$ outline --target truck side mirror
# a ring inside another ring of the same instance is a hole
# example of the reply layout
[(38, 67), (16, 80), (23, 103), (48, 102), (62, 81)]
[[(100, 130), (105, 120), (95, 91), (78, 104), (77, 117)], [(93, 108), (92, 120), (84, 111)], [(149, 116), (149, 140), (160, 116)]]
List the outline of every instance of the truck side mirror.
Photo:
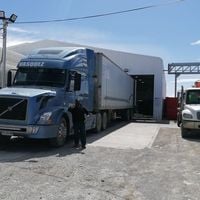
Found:
[(10, 69), (7, 74), (7, 85), (8, 87), (12, 86), (15, 75), (17, 70), (15, 69)]
[(12, 71), (10, 69), (7, 74), (7, 85), (9, 88), (12, 84)]
[(74, 82), (75, 80), (74, 85), (74, 91), (80, 91), (81, 87), (81, 74), (80, 74), (76, 72), (74, 76)]

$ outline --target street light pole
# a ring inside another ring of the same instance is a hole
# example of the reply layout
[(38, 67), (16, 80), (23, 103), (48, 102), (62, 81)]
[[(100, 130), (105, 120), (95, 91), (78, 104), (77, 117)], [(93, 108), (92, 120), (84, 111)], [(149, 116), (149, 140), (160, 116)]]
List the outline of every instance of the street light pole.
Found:
[(7, 28), (9, 23), (14, 23), (17, 17), (15, 14), (13, 14), (9, 17), (11, 18), (7, 18), (5, 17), (5, 13), (4, 11), (0, 11), (0, 19), (2, 20), (3, 24), (3, 38), (2, 51), (1, 64), (0, 62), (1, 66), (1, 88), (4, 88), (6, 85), (5, 81), (6, 79), (6, 50), (7, 34)]
[(1, 76), (2, 74), (1, 79), (1, 88), (4, 88), (5, 87), (6, 67), (6, 51), (7, 35), (7, 31), (8, 21), (5, 19), (1, 20), (3, 21), (3, 38), (2, 53), (2, 57)]

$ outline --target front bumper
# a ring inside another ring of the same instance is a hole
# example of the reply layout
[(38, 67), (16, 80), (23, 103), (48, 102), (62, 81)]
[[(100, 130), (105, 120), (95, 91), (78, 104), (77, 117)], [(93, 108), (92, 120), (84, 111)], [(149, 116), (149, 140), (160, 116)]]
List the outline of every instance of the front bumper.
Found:
[(12, 136), (20, 136), (28, 138), (43, 139), (56, 137), (56, 134), (58, 129), (58, 125), (32, 125), (24, 126), (4, 125), (0, 125), (0, 133), (1, 135)]
[(182, 120), (182, 124), (183, 128), (190, 129), (194, 129), (198, 130), (199, 129), (200, 131), (200, 121), (191, 121), (187, 120), (186, 122), (186, 120)]

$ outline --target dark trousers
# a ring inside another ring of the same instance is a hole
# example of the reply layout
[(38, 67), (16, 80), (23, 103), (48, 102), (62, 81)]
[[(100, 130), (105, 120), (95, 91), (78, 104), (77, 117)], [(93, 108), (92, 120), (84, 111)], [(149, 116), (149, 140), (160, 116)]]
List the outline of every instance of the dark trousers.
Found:
[(81, 144), (83, 148), (86, 144), (86, 138), (85, 123), (83, 122), (76, 122), (78, 123), (74, 123), (74, 143), (75, 145), (79, 145), (79, 139), (81, 142)]

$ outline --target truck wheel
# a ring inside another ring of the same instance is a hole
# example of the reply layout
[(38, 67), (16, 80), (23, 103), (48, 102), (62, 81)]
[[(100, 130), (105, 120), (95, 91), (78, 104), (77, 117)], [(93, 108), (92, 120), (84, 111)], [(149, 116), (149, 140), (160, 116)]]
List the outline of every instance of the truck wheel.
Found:
[(133, 110), (131, 109), (129, 109), (130, 119), (128, 120), (132, 120), (133, 118)]
[(97, 113), (96, 116), (96, 123), (95, 132), (100, 132), (101, 131), (102, 123), (102, 118), (100, 113)]
[(67, 123), (64, 117), (62, 117), (57, 131), (56, 136), (55, 138), (51, 138), (49, 141), (51, 146), (56, 147), (60, 147), (64, 145), (66, 140), (67, 134)]
[(187, 128), (186, 130), (182, 125), (181, 127), (181, 134), (182, 138), (187, 138), (189, 135), (188, 130), (187, 132)]
[(122, 119), (125, 121), (129, 121), (130, 119), (130, 112), (127, 108), (127, 110), (122, 111)]
[(105, 130), (107, 127), (108, 120), (107, 117), (107, 113), (105, 112), (103, 112), (102, 117), (102, 130)]

